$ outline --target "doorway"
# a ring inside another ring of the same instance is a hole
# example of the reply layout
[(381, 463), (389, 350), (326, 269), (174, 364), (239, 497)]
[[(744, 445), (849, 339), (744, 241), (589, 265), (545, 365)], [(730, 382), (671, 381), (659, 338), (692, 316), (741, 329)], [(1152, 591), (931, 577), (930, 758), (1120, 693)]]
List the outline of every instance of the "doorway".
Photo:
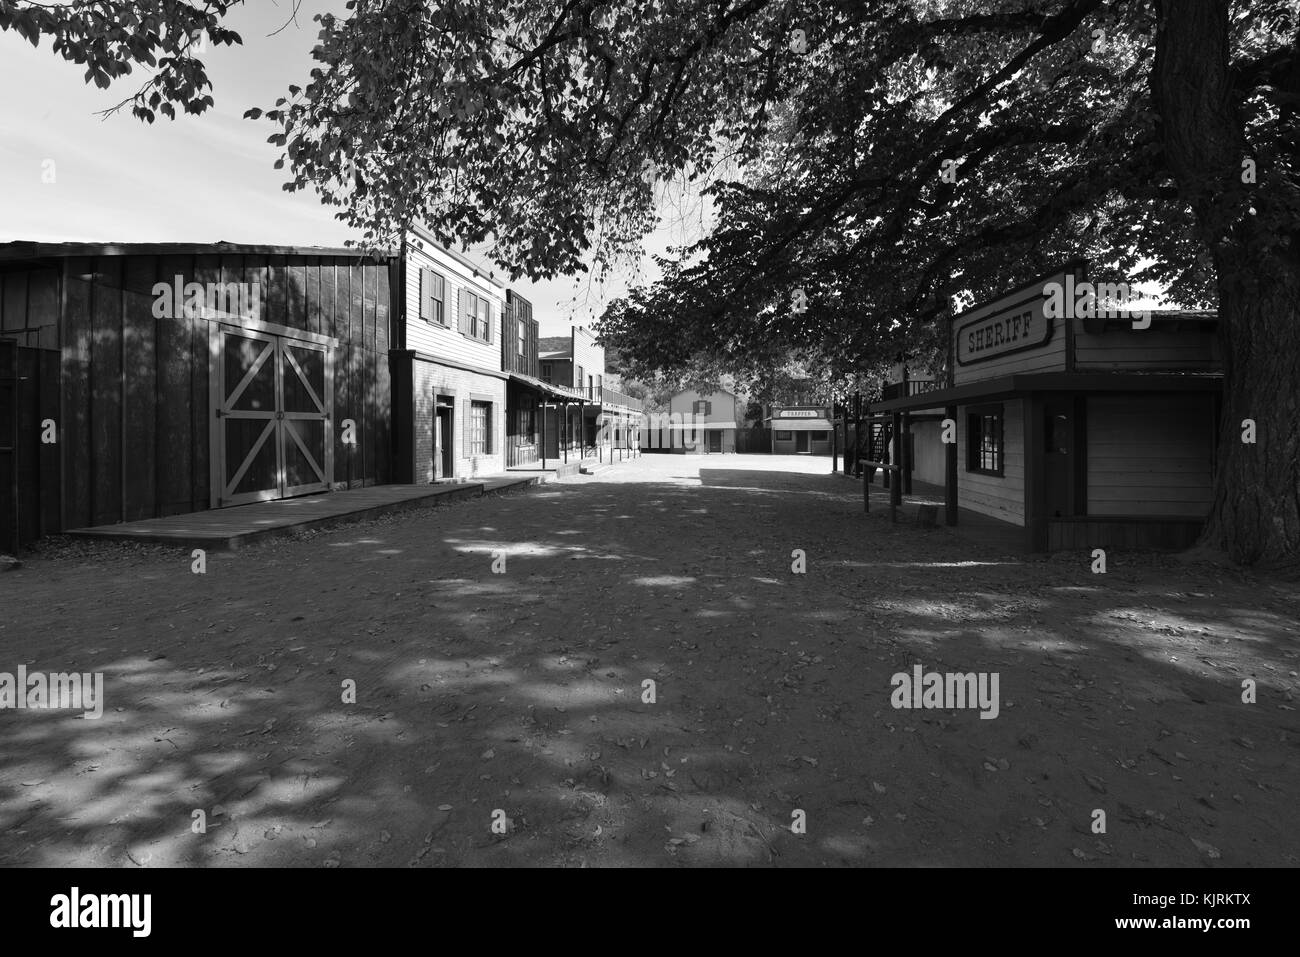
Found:
[(1044, 406), (1044, 424), (1045, 430), (1043, 450), (1044, 462), (1045, 512), (1050, 519), (1076, 515), (1074, 504), (1075, 474), (1075, 421), (1072, 397), (1046, 399)]
[(795, 434), (796, 453), (809, 453), (809, 433), (805, 431), (796, 431)]
[(434, 481), (444, 480), (453, 477), (454, 432), (453, 427), (454, 407), (450, 398), (439, 397), (436, 409), (434, 443)]
[(722, 453), (722, 432), (719, 430), (711, 430), (707, 432), (708, 440), (708, 451), (711, 453)]
[(330, 429), (333, 401), (333, 352), (326, 344), (270, 332), (220, 324), (214, 328), (216, 361), (212, 385), (213, 408), (212, 441), (215, 481), (212, 492), (215, 508), (329, 490), (333, 466), (333, 436)]

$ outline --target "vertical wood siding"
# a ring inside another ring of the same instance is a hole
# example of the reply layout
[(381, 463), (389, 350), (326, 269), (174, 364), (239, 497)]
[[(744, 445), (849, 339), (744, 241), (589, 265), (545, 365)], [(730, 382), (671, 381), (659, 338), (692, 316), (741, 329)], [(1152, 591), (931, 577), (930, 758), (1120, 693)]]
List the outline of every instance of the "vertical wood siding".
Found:
[(336, 444), (334, 486), (391, 482), (391, 409), (388, 347), (390, 312), (388, 261), (216, 252), (198, 254), (65, 257), (47, 268), (0, 274), (0, 334), (18, 333), (26, 344), (52, 350), (60, 365), (58, 380), (42, 384), (52, 405), (63, 404), (57, 444), (43, 453), (42, 469), (50, 473), (47, 488), (61, 490), (62, 522), (53, 506), (43, 503), (41, 521), (45, 532), (201, 510), (209, 506), (210, 371), (216, 357), (210, 355), (209, 319), (183, 315), (155, 319), (153, 287), (156, 282), (259, 282), (262, 321), (336, 337), (334, 433), (337, 443), (344, 418), (356, 421), (358, 442), (355, 449)]

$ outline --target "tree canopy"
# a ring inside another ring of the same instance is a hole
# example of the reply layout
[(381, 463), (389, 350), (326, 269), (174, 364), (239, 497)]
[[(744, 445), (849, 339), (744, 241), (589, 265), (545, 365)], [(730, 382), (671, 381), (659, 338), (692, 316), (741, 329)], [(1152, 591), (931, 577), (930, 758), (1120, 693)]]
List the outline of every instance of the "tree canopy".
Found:
[[(1206, 537), (1243, 561), (1293, 561), (1300, 546), (1300, 168), (1300, 9), (1290, 0), (349, 0), (347, 17), (320, 16), (310, 75), (273, 106), (247, 114), (270, 122), (292, 190), (313, 188), (372, 244), (388, 243), (416, 220), (448, 244), (494, 243), (493, 258), (515, 276), (544, 277), (609, 266), (636, 246), (655, 222), (657, 181), (682, 176), (715, 204), (716, 226), (704, 239), (663, 259), (663, 278), (612, 305), (598, 328), (639, 379), (699, 366), (748, 377), (796, 359), (831, 380), (845, 380), (904, 354), (934, 356), (953, 310), (1081, 255), (1105, 278), (1155, 281), (1180, 305), (1219, 308), (1227, 374), (1214, 507)], [(54, 35), (65, 58), (86, 58), (96, 83), (165, 51), (158, 80), (135, 96), (137, 116), (176, 102), (190, 108), (207, 80), (178, 37), (197, 24), (216, 40), (229, 3), (115, 0), (75, 9), (0, 0), (0, 27)], [(1234, 430), (1249, 416), (1267, 438), (1258, 448), (1243, 448)], [(145, 39), (108, 22), (144, 13)]]

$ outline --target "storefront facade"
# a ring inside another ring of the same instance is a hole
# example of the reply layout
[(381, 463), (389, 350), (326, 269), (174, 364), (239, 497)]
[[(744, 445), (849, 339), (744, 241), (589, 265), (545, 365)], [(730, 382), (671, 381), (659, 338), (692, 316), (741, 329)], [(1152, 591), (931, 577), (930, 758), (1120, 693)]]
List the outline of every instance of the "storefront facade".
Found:
[(871, 413), (892, 416), (892, 456), (915, 480), (944, 487), (950, 525), (962, 507), (1022, 528), (1026, 550), (1039, 551), (1103, 546), (1185, 547), (1196, 541), (1210, 506), (1222, 371), (1214, 313), (1194, 311), (1151, 312), (1147, 317), (1098, 309), (1081, 300), (1059, 310), (1061, 288), (1087, 290), (1086, 263), (1077, 262), (969, 310), (952, 321), (947, 387), (872, 403)]
[(830, 418), (830, 409), (818, 406), (787, 406), (773, 407), (771, 417), (765, 422), (772, 432), (772, 454), (793, 454), (832, 455), (834, 428)]
[(504, 284), (472, 262), (439, 246), (430, 235), (416, 226), (407, 237), (402, 253), (404, 315), (396, 324), (393, 369), (395, 468), (398, 482), (420, 483), (468, 479), (504, 471), (508, 375), (502, 369), (502, 317), (506, 290)]

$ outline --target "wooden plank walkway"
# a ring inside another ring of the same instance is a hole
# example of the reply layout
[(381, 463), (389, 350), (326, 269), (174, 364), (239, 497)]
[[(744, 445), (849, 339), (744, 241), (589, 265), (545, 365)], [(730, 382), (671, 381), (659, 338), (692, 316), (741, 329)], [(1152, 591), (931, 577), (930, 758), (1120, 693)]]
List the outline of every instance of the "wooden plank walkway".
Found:
[(164, 543), (213, 549), (231, 549), (256, 541), (308, 529), (356, 522), (397, 511), (435, 506), (453, 501), (510, 491), (538, 484), (538, 476), (498, 475), (483, 477), (473, 482), (430, 485), (382, 485), (286, 499), (117, 524), (69, 530), (68, 534), (87, 538)]

